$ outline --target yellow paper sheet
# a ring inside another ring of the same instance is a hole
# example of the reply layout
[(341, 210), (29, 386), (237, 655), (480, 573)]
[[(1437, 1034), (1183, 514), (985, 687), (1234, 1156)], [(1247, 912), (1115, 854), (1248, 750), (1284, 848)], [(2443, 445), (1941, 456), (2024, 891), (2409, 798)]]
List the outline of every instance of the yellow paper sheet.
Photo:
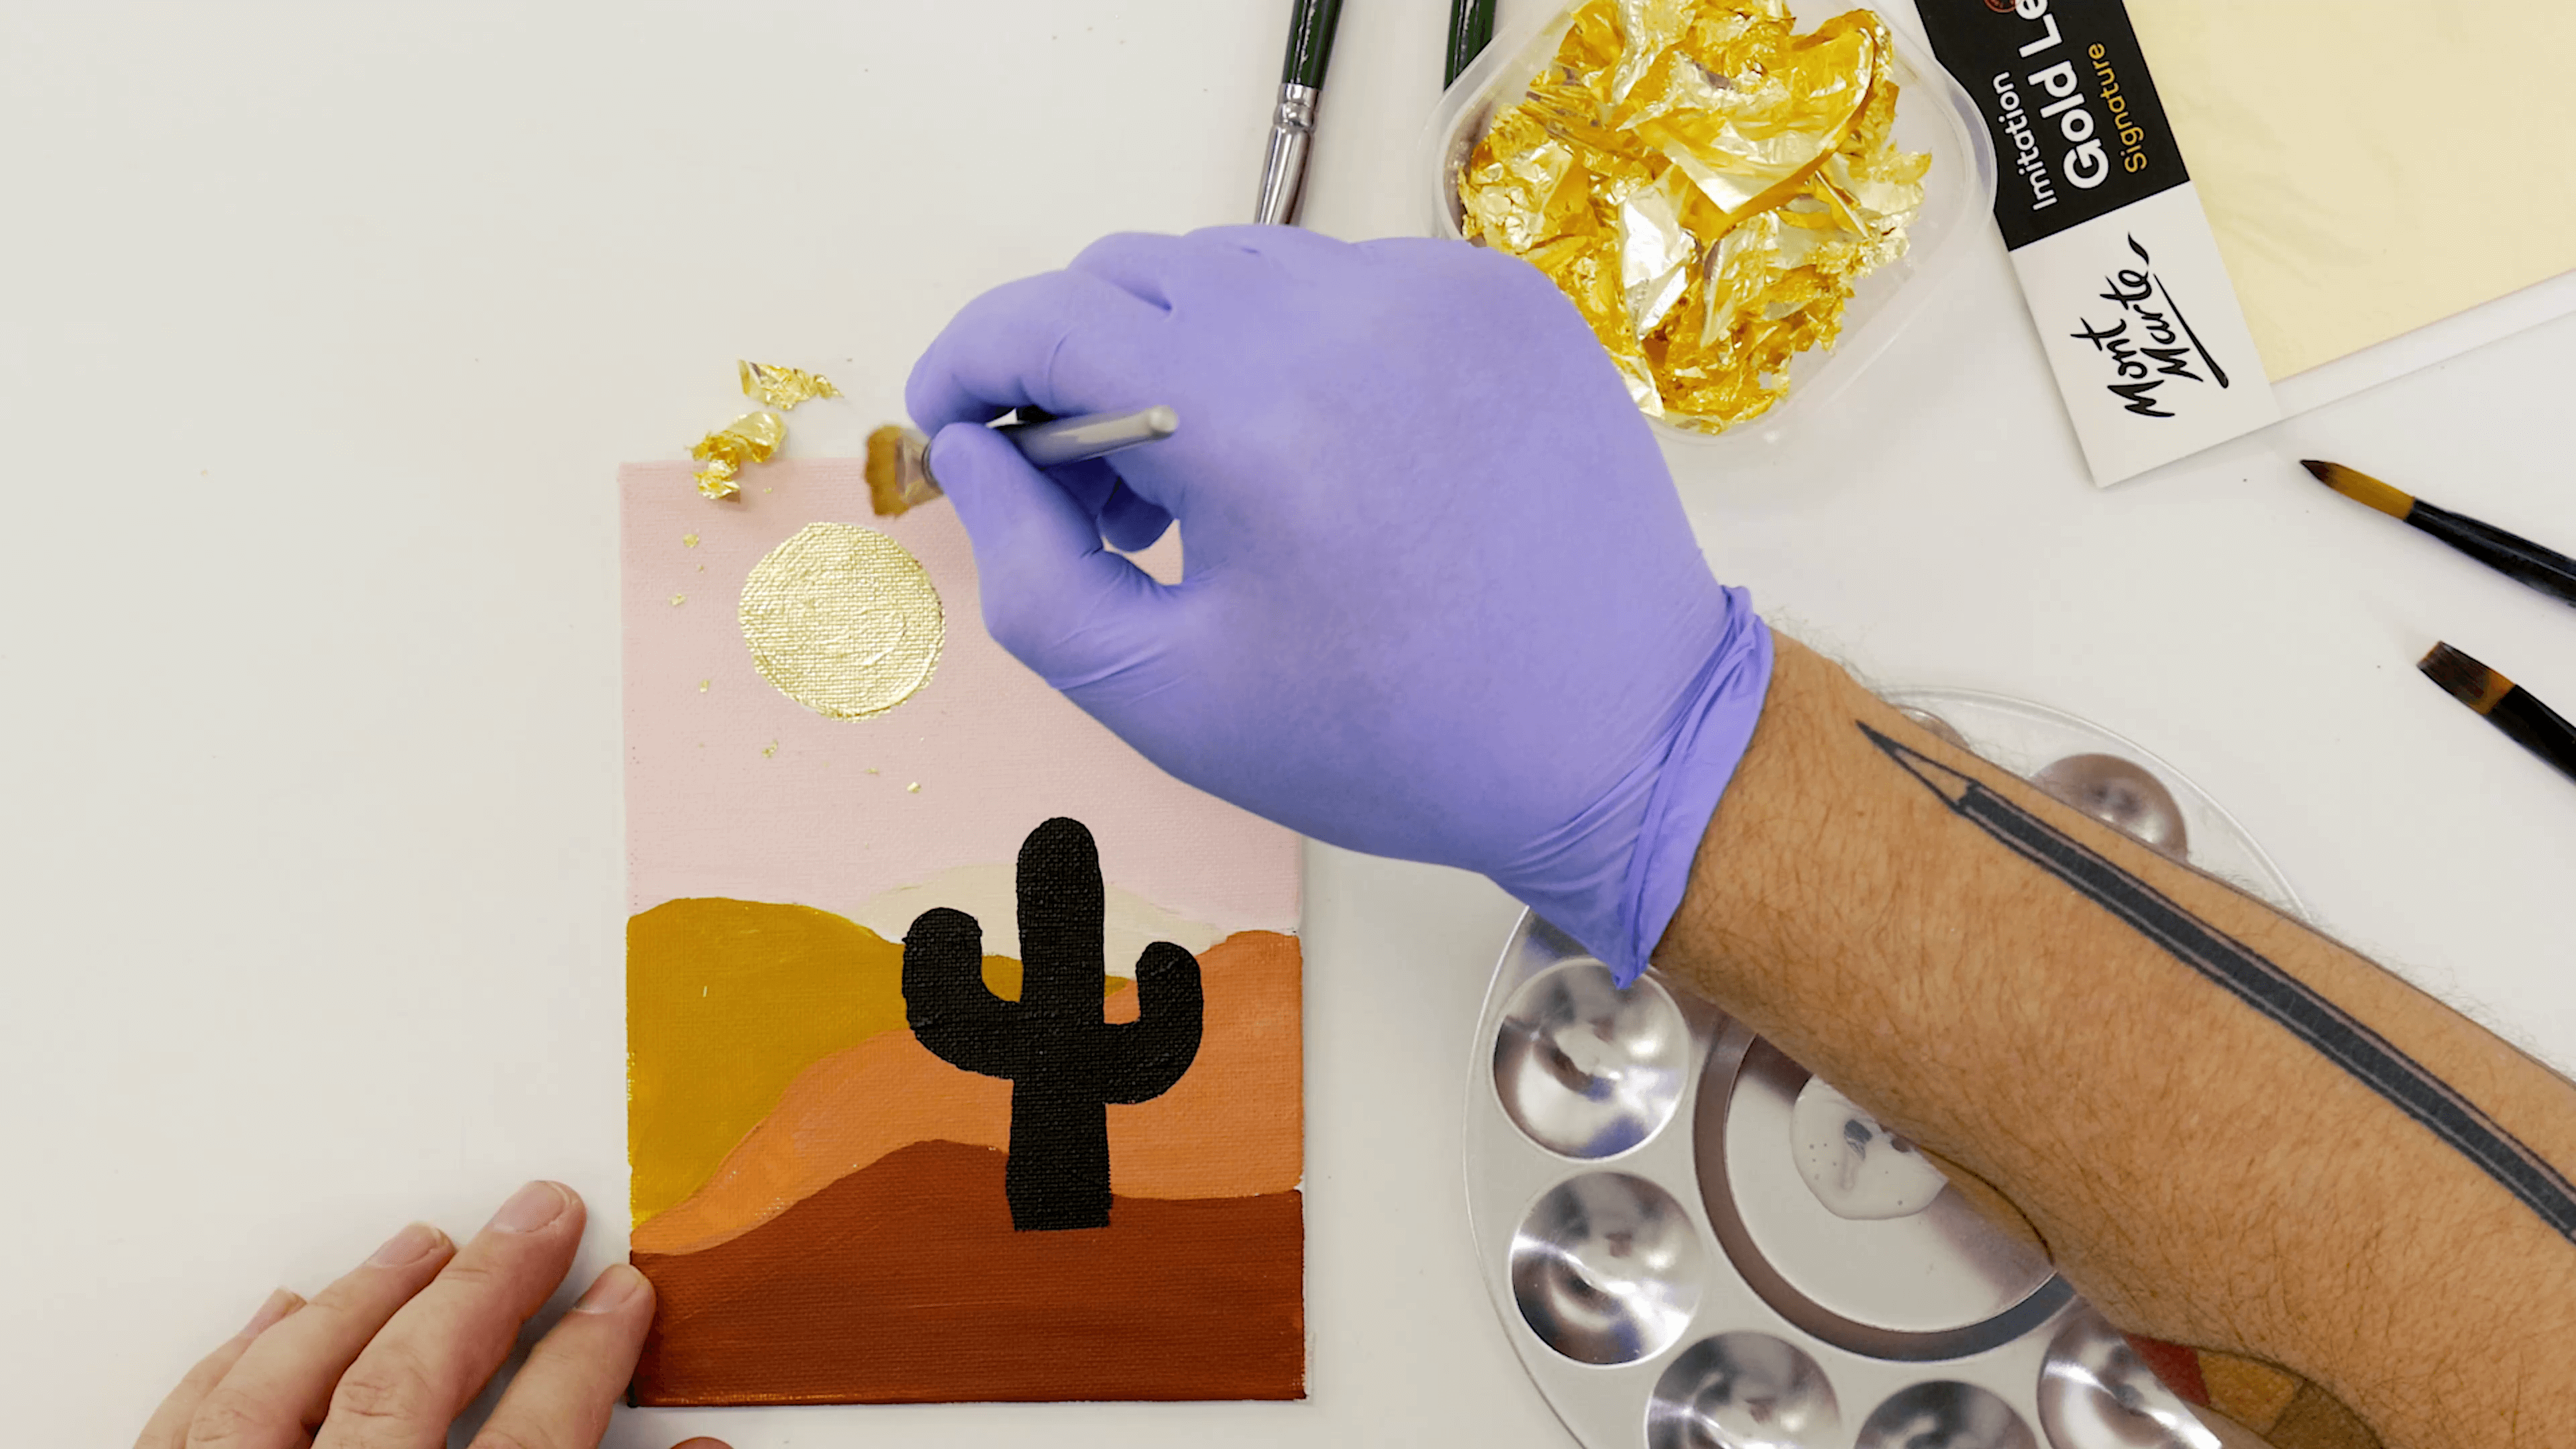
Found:
[(2127, 0), (2130, 16), (2270, 377), (2277, 381), (2576, 268), (2576, 91), (2563, 72), (2576, 47), (2576, 0)]

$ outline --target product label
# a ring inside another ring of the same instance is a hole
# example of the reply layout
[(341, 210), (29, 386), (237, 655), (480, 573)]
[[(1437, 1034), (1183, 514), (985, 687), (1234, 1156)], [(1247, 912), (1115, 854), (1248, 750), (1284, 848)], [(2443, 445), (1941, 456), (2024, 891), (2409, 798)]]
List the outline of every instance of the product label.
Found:
[(1918, 0), (1933, 49), (1986, 118), (2000, 165), (1995, 215), (2096, 483), (2109, 484), (2265, 425), (2280, 413), (2120, 0)]

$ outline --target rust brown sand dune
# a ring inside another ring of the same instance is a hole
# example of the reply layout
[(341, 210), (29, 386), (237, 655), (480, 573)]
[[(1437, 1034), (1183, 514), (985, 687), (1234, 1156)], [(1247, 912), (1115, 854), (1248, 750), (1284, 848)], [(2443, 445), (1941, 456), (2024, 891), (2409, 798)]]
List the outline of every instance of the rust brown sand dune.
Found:
[(1116, 1197), (1107, 1229), (1014, 1233), (1003, 1194), (1004, 1152), (933, 1141), (895, 1151), (742, 1236), (695, 1254), (634, 1256), (660, 1294), (660, 1307), (633, 1384), (634, 1402), (647, 1405), (978, 1401), (1288, 1399), (1304, 1397), (1302, 1197), (1294, 1191), (1245, 1198), (1173, 1200)]

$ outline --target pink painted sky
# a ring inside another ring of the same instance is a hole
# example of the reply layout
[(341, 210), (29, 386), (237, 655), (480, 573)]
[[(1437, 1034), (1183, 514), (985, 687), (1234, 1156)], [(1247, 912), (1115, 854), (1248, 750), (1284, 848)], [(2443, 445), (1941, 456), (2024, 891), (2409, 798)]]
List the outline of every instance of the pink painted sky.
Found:
[[(1000, 649), (982, 629), (970, 545), (952, 507), (937, 502), (893, 520), (873, 518), (857, 460), (784, 461), (746, 469), (741, 499), (719, 504), (699, 497), (686, 462), (630, 464), (621, 469), (629, 911), (641, 911), (677, 897), (710, 896), (797, 903), (853, 915), (874, 895), (960, 865), (1012, 862), (1025, 832), (1047, 817), (1068, 814), (1092, 827), (1109, 883), (1220, 929), (1295, 930), (1300, 902), (1297, 837), (1166, 776)], [(891, 712), (858, 722), (824, 718), (781, 694), (754, 669), (737, 620), (738, 593), (753, 564), (807, 524), (821, 520), (871, 526), (891, 535), (926, 567), (947, 612), (946, 648), (930, 684)]]

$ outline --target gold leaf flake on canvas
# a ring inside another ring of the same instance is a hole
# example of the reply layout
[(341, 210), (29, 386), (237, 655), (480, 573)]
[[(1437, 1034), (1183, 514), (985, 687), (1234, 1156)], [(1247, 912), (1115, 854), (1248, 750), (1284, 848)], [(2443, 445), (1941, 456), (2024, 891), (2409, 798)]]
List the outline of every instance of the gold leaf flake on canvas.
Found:
[(699, 492), (711, 500), (731, 499), (739, 495), (738, 473), (745, 464), (769, 461), (783, 444), (786, 432), (784, 420), (772, 412), (757, 412), (739, 416), (723, 427), (710, 432), (690, 447), (690, 456), (705, 465), (696, 474)]

